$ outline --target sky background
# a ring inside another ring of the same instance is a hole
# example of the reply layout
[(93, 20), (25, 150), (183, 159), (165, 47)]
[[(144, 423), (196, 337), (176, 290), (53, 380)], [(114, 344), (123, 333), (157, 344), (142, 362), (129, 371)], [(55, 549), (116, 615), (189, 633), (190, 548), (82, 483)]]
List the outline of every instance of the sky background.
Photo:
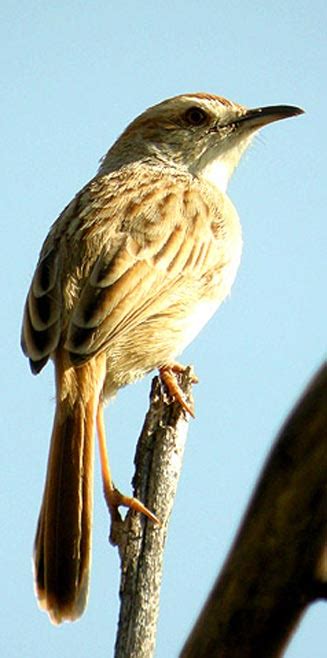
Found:
[[(327, 6), (325, 0), (257, 2), (252, 0), (136, 2), (2, 0), (0, 12), (1, 74), (1, 264), (3, 320), (1, 324), (1, 413), (3, 428), (1, 459), (1, 549), (0, 578), (2, 585), (0, 655), (7, 658), (72, 658), (102, 658), (113, 655), (118, 609), (119, 562), (116, 550), (107, 544), (108, 520), (96, 462), (93, 568), (88, 609), (79, 622), (55, 628), (37, 608), (32, 588), (31, 557), (36, 522), (41, 499), (54, 404), (53, 373), (51, 364), (35, 379), (18, 345), (24, 300), (43, 239), (52, 221), (77, 191), (94, 175), (100, 158), (132, 118), (152, 104), (178, 93), (204, 91), (220, 94), (249, 106), (292, 104), (303, 107), (307, 114), (266, 127), (243, 159), (228, 190), (241, 216), (244, 236), (244, 252), (239, 274), (230, 298), (183, 356), (183, 363), (193, 363), (201, 382), (195, 389), (196, 419), (191, 421), (182, 474), (166, 547), (156, 658), (177, 656), (227, 553), (264, 460), (279, 427), (324, 357), (325, 341), (321, 311), (326, 299), (325, 265), (326, 245), (326, 34)], [(150, 378), (121, 392), (106, 413), (111, 458), (116, 484), (129, 493), (135, 444), (147, 406)], [(327, 607), (317, 603), (306, 615), (286, 654), (287, 658), (326, 658)]]

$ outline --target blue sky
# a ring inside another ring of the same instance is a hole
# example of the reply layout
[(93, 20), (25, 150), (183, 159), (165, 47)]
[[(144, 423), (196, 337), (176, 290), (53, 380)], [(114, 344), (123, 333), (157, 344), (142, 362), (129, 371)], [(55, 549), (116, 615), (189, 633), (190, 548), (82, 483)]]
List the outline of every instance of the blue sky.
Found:
[[(96, 464), (93, 566), (89, 605), (81, 621), (54, 628), (36, 606), (32, 589), (31, 556), (35, 527), (42, 492), (53, 411), (53, 374), (51, 366), (34, 379), (18, 346), (23, 303), (41, 244), (52, 221), (81, 186), (95, 173), (100, 158), (129, 121), (151, 104), (181, 92), (206, 91), (223, 95), (249, 106), (291, 103), (305, 108), (306, 115), (266, 127), (255, 141), (234, 176), (229, 191), (242, 219), (244, 250), (240, 271), (231, 296), (183, 356), (184, 363), (193, 363), (201, 382), (195, 389), (196, 419), (191, 421), (184, 466), (170, 528), (166, 552), (156, 656), (160, 658), (177, 655), (225, 557), (261, 467), (278, 428), (324, 356), (325, 344), (322, 317), (326, 297), (325, 266), (326, 244), (326, 2), (315, 0), (265, 3), (247, 0), (139, 2), (44, 2), (3, 0), (0, 11), (2, 57), (1, 86), (1, 198), (2, 321), (1, 414), (4, 424), (1, 465), (1, 503), (2, 517), (0, 574), (2, 586), (0, 653), (7, 658), (100, 657), (112, 655), (117, 620), (119, 563), (115, 550), (107, 544), (108, 521)], [(135, 442), (146, 410), (150, 379), (121, 391), (106, 413), (111, 460), (116, 482), (124, 491), (129, 492)], [(287, 658), (325, 657), (327, 609), (320, 603), (309, 610), (287, 652)]]

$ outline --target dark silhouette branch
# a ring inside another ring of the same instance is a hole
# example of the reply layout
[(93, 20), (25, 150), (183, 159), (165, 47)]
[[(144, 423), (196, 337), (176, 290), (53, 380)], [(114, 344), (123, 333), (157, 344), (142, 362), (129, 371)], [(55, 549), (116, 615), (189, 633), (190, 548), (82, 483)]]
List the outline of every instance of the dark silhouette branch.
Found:
[(269, 658), (282, 656), (292, 634), (308, 605), (318, 599), (327, 598), (327, 367), (323, 366), (318, 373), (282, 429), (265, 466), (233, 546), (220, 575), (181, 653), (181, 658), (259, 658)]
[[(162, 525), (158, 526), (141, 515), (129, 512), (125, 520), (114, 524), (111, 533), (111, 541), (119, 547), (122, 569), (120, 591), (121, 606), (115, 652), (115, 658), (150, 658), (154, 654), (162, 570), (163, 554), (169, 518), (171, 513), (181, 470), (188, 425), (188, 420), (179, 403), (172, 403), (164, 392), (160, 381), (157, 377), (153, 379), (150, 397), (150, 405), (138, 443), (135, 457), (134, 496), (140, 499), (159, 519)], [(188, 400), (191, 394), (192, 370), (188, 369), (179, 376), (180, 385)]]

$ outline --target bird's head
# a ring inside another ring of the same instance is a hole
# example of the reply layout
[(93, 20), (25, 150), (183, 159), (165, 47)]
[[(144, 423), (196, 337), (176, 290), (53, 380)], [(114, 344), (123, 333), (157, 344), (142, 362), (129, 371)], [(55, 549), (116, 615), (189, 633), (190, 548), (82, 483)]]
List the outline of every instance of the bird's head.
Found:
[(102, 164), (100, 173), (106, 173), (122, 165), (137, 161), (147, 161), (181, 167), (196, 176), (205, 178), (224, 190), (232, 173), (256, 132), (268, 123), (303, 113), (300, 108), (286, 105), (269, 106), (250, 109), (219, 96), (203, 93), (195, 93), (176, 96), (149, 108), (131, 123), (109, 151)]

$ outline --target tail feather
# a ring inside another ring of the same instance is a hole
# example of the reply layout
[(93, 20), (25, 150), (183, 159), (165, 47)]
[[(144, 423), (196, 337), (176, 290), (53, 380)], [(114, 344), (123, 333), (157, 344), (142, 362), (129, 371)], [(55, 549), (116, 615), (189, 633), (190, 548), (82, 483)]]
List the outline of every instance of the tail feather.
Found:
[(34, 561), (36, 594), (41, 608), (47, 611), (55, 624), (66, 620), (73, 621), (83, 613), (87, 601), (91, 554), (93, 498), (93, 474), (95, 419), (103, 380), (97, 380), (97, 385), (90, 388), (84, 385), (83, 376), (89, 377), (90, 364), (87, 364), (74, 372), (83, 385), (75, 387), (75, 396), (65, 396), (60, 394), (64, 388), (62, 384), (57, 397), (57, 407), (51, 441), (45, 489), (35, 538)]

